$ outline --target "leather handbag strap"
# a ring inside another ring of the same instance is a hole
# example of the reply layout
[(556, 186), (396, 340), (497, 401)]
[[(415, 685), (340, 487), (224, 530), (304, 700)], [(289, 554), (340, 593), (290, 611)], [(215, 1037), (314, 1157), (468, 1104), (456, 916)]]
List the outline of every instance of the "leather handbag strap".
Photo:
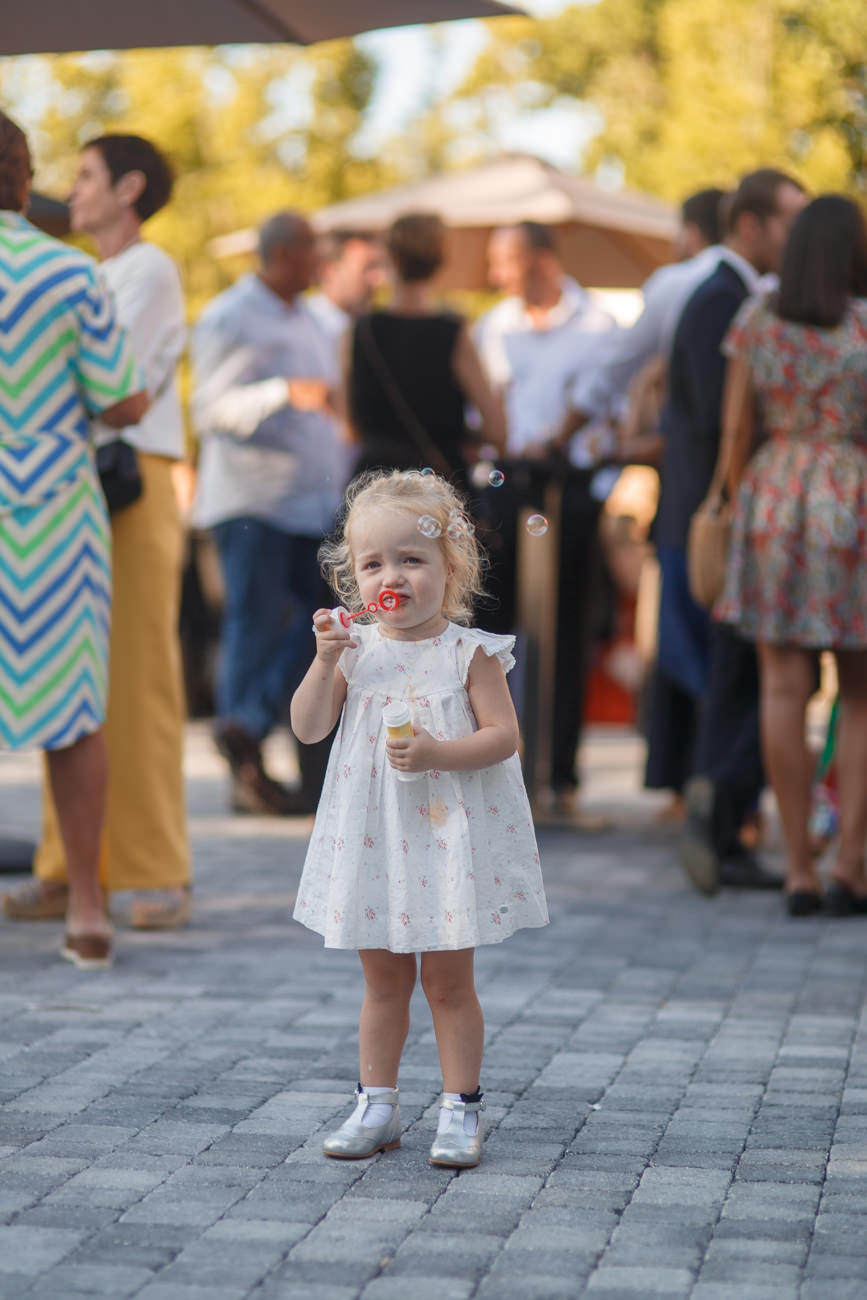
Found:
[(356, 330), (366, 356), (371, 363), (399, 421), (412, 440), (422, 459), (443, 477), (450, 478), (453, 470), (412, 409), (397, 385), (377, 344), (373, 333), (371, 317), (367, 314), (357, 322)]

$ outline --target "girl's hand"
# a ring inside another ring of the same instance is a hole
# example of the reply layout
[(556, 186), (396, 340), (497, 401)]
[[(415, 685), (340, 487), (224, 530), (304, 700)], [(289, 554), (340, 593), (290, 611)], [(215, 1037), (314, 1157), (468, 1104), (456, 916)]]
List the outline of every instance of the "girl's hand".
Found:
[(345, 648), (355, 648), (358, 644), (350, 635), (349, 631), (338, 622), (332, 621), (330, 611), (326, 609), (318, 609), (313, 616), (313, 629), (316, 636), (316, 658), (321, 662), (330, 666), (336, 664)]
[(422, 727), (411, 737), (389, 737), (386, 741), (386, 753), (390, 764), (396, 771), (415, 772), (425, 771), (437, 768), (436, 755), (441, 743)]

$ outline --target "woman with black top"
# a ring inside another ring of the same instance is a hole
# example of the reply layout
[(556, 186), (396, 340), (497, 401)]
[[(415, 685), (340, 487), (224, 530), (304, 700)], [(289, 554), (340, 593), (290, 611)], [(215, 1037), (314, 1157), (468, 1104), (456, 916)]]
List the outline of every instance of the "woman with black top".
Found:
[[(503, 453), (506, 435), (503, 411), (488, 384), (465, 321), (455, 313), (438, 309), (434, 301), (431, 284), (444, 259), (445, 228), (438, 216), (416, 213), (397, 218), (387, 233), (386, 244), (393, 272), (393, 297), (389, 308), (364, 315), (356, 322), (349, 341), (347, 387), (349, 413), (353, 434), (361, 449), (355, 475), (373, 468), (407, 469), (429, 467), (460, 485), (465, 485), (470, 444), (488, 443)], [(481, 433), (468, 429), (464, 408), (474, 406), (481, 418)]]

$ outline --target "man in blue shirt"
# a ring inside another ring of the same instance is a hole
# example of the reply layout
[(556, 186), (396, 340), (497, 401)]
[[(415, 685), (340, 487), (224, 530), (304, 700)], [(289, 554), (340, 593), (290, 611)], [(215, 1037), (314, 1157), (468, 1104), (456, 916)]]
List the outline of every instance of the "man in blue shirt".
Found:
[(193, 416), (201, 447), (194, 524), (211, 529), (219, 552), (225, 592), (217, 682), (215, 737), (232, 770), (234, 810), (283, 814), (312, 812), (318, 791), (303, 779), (308, 753), (301, 751), (302, 792), (290, 792), (266, 774), (260, 744), (285, 714), (287, 701), (308, 659), (310, 615), (324, 600), (317, 558), (318, 545), (332, 525), (344, 485), (345, 471), (334, 404), (338, 378), (334, 344), (301, 297), (315, 278), (315, 235), (306, 220), (293, 212), (280, 212), (265, 222), (259, 234), (260, 267), (210, 302), (192, 335), (195, 378)]

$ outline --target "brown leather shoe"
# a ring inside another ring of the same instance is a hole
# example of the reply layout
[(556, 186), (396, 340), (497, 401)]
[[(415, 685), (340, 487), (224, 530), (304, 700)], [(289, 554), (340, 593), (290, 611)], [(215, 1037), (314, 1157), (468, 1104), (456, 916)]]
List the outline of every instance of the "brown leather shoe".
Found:
[(62, 920), (66, 915), (69, 894), (67, 885), (62, 882), (44, 881), (34, 877), (16, 889), (5, 893), (2, 898), (2, 912), (6, 918), (15, 921)]
[(231, 805), (234, 812), (247, 814), (279, 816), (306, 816), (315, 812), (315, 805), (300, 791), (289, 790), (279, 782), (268, 776), (261, 767), (246, 765), (233, 775)]
[(67, 931), (64, 938), (64, 944), (60, 951), (60, 955), (80, 969), (109, 969), (113, 963), (112, 938), (110, 934), (102, 933), (87, 933), (73, 934)]
[(189, 924), (191, 917), (191, 900), (189, 886), (168, 890), (144, 890), (131, 902), (129, 910), (129, 923), (132, 929), (147, 930), (165, 930), (181, 928)]

